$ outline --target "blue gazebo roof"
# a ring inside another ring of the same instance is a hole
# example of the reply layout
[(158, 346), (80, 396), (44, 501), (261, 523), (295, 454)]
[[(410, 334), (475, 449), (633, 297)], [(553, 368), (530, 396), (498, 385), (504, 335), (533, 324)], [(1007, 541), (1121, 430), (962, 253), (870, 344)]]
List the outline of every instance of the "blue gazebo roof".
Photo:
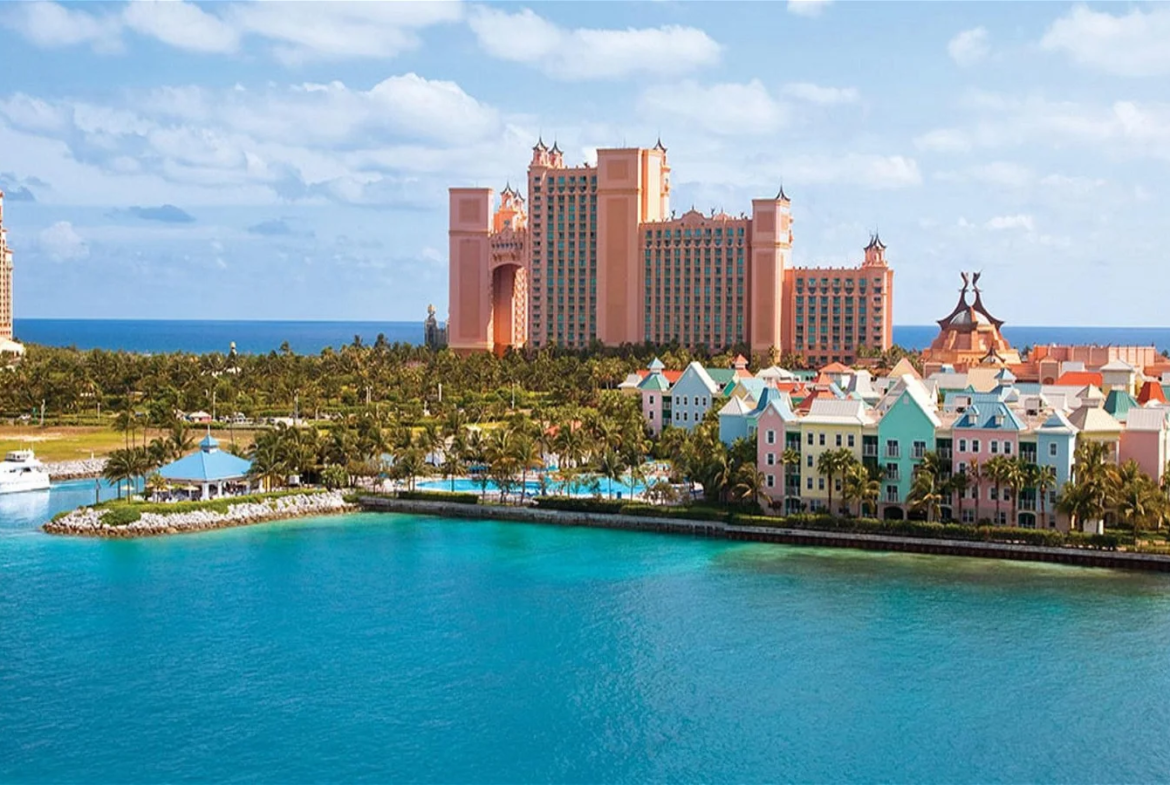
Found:
[(218, 441), (209, 434), (200, 443), (200, 450), (184, 457), (159, 469), (159, 475), (168, 480), (202, 483), (218, 482), (241, 479), (247, 475), (251, 468), (251, 462), (231, 454), (218, 451)]

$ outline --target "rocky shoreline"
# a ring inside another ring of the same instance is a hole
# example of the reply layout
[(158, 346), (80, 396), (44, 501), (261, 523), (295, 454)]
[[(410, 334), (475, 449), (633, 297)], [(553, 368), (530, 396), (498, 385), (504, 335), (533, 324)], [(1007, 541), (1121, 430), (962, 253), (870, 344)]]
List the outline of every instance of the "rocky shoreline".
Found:
[(45, 462), (45, 467), (53, 481), (61, 481), (99, 477), (103, 472), (106, 462), (106, 458), (99, 458), (83, 459), (53, 462)]
[(341, 513), (353, 510), (354, 506), (346, 502), (340, 491), (320, 492), (277, 497), (258, 502), (247, 502), (231, 505), (225, 514), (209, 510), (196, 510), (166, 514), (150, 512), (143, 513), (139, 520), (123, 525), (115, 526), (101, 522), (101, 518), (105, 510), (86, 507), (80, 508), (43, 525), (43, 531), (57, 535), (126, 539), (131, 538), (199, 532), (300, 517)]

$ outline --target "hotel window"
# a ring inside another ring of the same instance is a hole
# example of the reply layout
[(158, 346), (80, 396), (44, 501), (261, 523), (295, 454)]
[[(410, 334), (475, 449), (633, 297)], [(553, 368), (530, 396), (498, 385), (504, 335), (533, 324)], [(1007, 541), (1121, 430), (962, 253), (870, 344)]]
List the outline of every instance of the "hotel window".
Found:
[(654, 405), (655, 401), (655, 399), (654, 395), (650, 395), (649, 398), (649, 403), (650, 405)]
[(964, 439), (960, 439), (958, 443), (958, 452), (966, 452), (967, 448), (967, 441)]
[(972, 447), (971, 448), (971, 452), (978, 453), (980, 450), (980, 441), (977, 439), (973, 439), (971, 442)]
[(825, 446), (826, 442), (826, 436), (824, 433), (820, 433), (819, 436), (819, 446)]
[(774, 453), (767, 453), (766, 458), (766, 465), (771, 466), (775, 465), (775, 457)]
[(825, 487), (825, 481), (823, 477), (822, 478), (818, 478), (818, 490), (824, 491)]
[(812, 477), (808, 477), (806, 481), (806, 486), (808, 490), (812, 490), (813, 486), (813, 479)]
[(814, 436), (811, 432), (807, 434), (807, 444), (811, 447), (814, 443)]
[(855, 447), (855, 438), (853, 434), (849, 434), (847, 438), (847, 446), (851, 448)]
[(766, 487), (770, 488), (774, 488), (774, 479), (773, 475), (768, 474), (770, 475), (766, 475)]
[(1056, 443), (1050, 443), (1048, 452), (1050, 457), (1057, 458), (1058, 449)]
[(813, 457), (812, 455), (808, 455), (807, 457), (806, 455), (806, 464), (808, 468), (813, 468)]
[(766, 444), (775, 444), (775, 431), (770, 429), (766, 433)]
[(993, 455), (998, 453), (998, 449), (999, 443), (995, 440), (990, 440), (990, 451)]
[(837, 447), (841, 447), (842, 445), (842, 435), (840, 434), (836, 434), (835, 439), (835, 446)]
[(1004, 455), (1011, 455), (1012, 451), (1012, 446), (1010, 441), (1004, 441)]

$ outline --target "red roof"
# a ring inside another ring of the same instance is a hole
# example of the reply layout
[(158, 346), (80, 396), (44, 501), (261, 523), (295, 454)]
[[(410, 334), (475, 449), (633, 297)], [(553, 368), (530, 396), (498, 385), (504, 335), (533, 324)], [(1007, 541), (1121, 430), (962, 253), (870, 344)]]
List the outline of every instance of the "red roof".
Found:
[[(663, 370), (662, 374), (670, 384), (674, 384), (682, 375), (683, 371), (673, 370)], [(642, 380), (643, 379), (650, 375), (650, 370), (643, 369), (636, 372)]]
[(853, 369), (839, 362), (834, 362), (820, 369), (819, 373), (837, 374), (853, 372)]
[(1142, 386), (1137, 397), (1137, 401), (1141, 406), (1153, 401), (1164, 403), (1167, 402), (1163, 389), (1160, 383), (1156, 381), (1146, 381)]
[(797, 413), (808, 414), (811, 409), (813, 401), (818, 399), (835, 397), (827, 390), (817, 388), (811, 391), (799, 404), (796, 408)]
[(1070, 386), (1081, 387), (1093, 385), (1099, 388), (1103, 386), (1103, 379), (1102, 374), (1098, 372), (1082, 371), (1070, 371), (1063, 374), (1055, 380), (1055, 384), (1061, 386)]

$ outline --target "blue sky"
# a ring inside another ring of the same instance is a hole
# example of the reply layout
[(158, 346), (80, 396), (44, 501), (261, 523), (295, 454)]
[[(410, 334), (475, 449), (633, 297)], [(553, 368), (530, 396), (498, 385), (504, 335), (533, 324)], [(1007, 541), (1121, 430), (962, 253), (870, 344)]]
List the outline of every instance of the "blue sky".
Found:
[(195, 3), (171, 1), (128, 4), (0, 4), (0, 180), (16, 265), (16, 316), (142, 318), (420, 319), (429, 301), (446, 311), (446, 187), (453, 185), (501, 186), (522, 180), (535, 138), (557, 139), (571, 162), (587, 161), (598, 147), (667, 144), (676, 208), (749, 210), (751, 197), (773, 195), (782, 180), (793, 203), (797, 265), (855, 264), (872, 229), (879, 228), (895, 271), (895, 321), (925, 324), (950, 310), (962, 269), (983, 269), (987, 304), (1011, 324), (1163, 326), (1170, 289), (1163, 208), (1170, 158), (1170, 6), (1134, 4), (988, 3), (543, 3)]

